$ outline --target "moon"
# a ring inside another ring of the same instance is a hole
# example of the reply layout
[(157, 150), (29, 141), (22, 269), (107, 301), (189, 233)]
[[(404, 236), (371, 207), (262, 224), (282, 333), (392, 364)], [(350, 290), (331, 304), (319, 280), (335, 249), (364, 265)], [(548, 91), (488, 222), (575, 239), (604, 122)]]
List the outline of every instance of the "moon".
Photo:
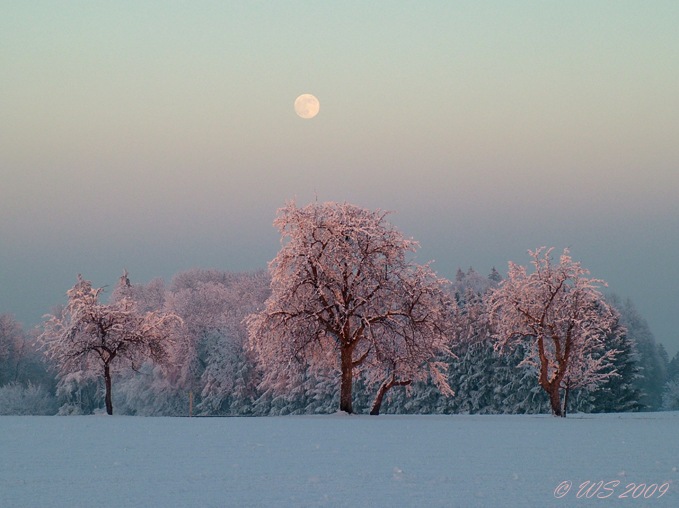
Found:
[(295, 100), (294, 107), (296, 114), (302, 118), (306, 119), (310, 119), (314, 117), (318, 114), (320, 108), (320, 104), (317, 98), (310, 94), (302, 94)]

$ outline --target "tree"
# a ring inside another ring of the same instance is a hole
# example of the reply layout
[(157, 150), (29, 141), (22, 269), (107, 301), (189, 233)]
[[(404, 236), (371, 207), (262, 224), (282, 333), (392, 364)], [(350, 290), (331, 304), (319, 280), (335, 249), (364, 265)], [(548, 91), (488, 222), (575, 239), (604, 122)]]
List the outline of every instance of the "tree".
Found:
[(540, 258), (543, 248), (529, 253), (533, 259), (534, 272), (529, 275), (526, 268), (509, 262), (509, 275), (500, 285), (498, 289), (490, 292), (489, 300), (490, 316), (498, 349), (529, 343), (523, 365), (537, 367), (539, 385), (549, 394), (553, 416), (566, 416), (561, 401), (561, 390), (579, 387), (591, 390), (615, 374), (611, 363), (618, 351), (604, 348), (607, 338), (616, 322), (617, 313), (606, 303), (596, 286), (604, 281), (584, 277), (590, 273), (571, 259), (568, 249), (565, 249), (559, 264), (553, 264), (550, 258), (551, 248)]
[(502, 281), (502, 276), (497, 271), (493, 265), (491, 272), (488, 276), (489, 280), (495, 282), (493, 283), (498, 283)]
[(679, 410), (679, 381), (670, 381), (666, 383), (664, 391), (662, 398), (663, 400), (663, 404), (662, 408), (667, 411), (675, 411)]
[[(113, 409), (111, 391), (112, 368), (125, 363), (137, 368), (146, 358), (161, 363), (167, 359), (167, 347), (168, 337), (172, 329), (182, 321), (173, 313), (151, 312), (142, 315), (129, 297), (122, 297), (109, 304), (99, 304), (99, 296), (104, 288), (93, 289), (90, 281), (86, 281), (79, 275), (77, 284), (67, 292), (68, 302), (61, 315), (51, 315), (44, 325), (44, 330), (40, 337), (48, 357), (58, 366), (62, 380), (70, 376), (82, 377), (102, 375), (105, 382), (105, 400), (107, 413), (111, 416)], [(121, 279), (121, 284), (125, 284), (126, 274)]]
[(668, 363), (667, 355), (662, 345), (657, 343), (648, 323), (639, 313), (630, 299), (622, 300), (615, 295), (609, 295), (607, 299), (612, 306), (620, 313), (620, 322), (627, 332), (627, 336), (634, 344), (639, 372), (634, 381), (634, 386), (641, 391), (640, 403), (644, 405), (646, 410), (661, 410), (663, 388), (667, 380), (667, 373)]
[(489, 288), (498, 285), (489, 279), (485, 278), (472, 268), (471, 266), (465, 274), (459, 268), (453, 286), (454, 290), (458, 295), (458, 301), (464, 300), (466, 292), (471, 291), (475, 294), (480, 295), (485, 293)]
[(26, 345), (25, 334), (20, 324), (9, 314), (2, 314), (0, 317), (0, 386), (10, 382), (17, 382), (19, 375), (19, 368)]
[(602, 388), (594, 393), (591, 401), (592, 405), (592, 412), (629, 412), (642, 410), (644, 406), (640, 401), (642, 395), (640, 390), (635, 384), (640, 375), (641, 368), (638, 363), (638, 355), (634, 343), (629, 337), (625, 328), (618, 322), (614, 327), (605, 347), (617, 351), (613, 364), (617, 375), (609, 379)]
[(670, 381), (679, 381), (679, 353), (678, 351), (668, 364), (667, 373), (667, 379)]
[(340, 395), (340, 410), (352, 413), (352, 384), (355, 372), (361, 367), (369, 385), (382, 383), (372, 410), (378, 412), (381, 398), (392, 387), (431, 377), (444, 393), (451, 393), (444, 373), (445, 363), (433, 360), (436, 355), (448, 351), (447, 342), (449, 299), (441, 288), (446, 281), (437, 277), (428, 265), (419, 266), (406, 259), (407, 253), (415, 251), (419, 244), (406, 238), (385, 220), (387, 212), (369, 210), (349, 204), (326, 203), (297, 208), (294, 202), (288, 202), (279, 212), (274, 224), (281, 234), (283, 246), (270, 265), (272, 294), (267, 301), (265, 309), (248, 319), (249, 340), (266, 372), (265, 380), (268, 384), (284, 387), (291, 368), (337, 369), (341, 372)]
[(668, 381), (665, 383), (664, 390), (662, 397), (663, 404), (662, 408), (665, 410), (679, 410), (679, 351), (668, 364), (667, 373), (667, 377)]
[(249, 414), (256, 389), (256, 365), (252, 353), (247, 347), (247, 331), (244, 320), (248, 315), (261, 309), (269, 295), (270, 277), (265, 271), (239, 273), (195, 269), (178, 274), (173, 279), (167, 307), (181, 317), (184, 323), (181, 334), (176, 337), (175, 357), (180, 370), (177, 384), (185, 389), (186, 393), (191, 389), (196, 396), (196, 409), (202, 414)]

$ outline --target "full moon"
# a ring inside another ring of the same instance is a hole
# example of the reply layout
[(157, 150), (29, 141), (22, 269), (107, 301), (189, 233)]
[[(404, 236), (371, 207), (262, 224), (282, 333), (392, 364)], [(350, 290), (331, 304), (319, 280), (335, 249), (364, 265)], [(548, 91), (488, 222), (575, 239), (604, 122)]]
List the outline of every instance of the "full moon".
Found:
[(318, 99), (314, 96), (310, 94), (302, 94), (295, 100), (294, 107), (296, 114), (302, 118), (307, 119), (312, 118), (318, 114), (320, 107)]

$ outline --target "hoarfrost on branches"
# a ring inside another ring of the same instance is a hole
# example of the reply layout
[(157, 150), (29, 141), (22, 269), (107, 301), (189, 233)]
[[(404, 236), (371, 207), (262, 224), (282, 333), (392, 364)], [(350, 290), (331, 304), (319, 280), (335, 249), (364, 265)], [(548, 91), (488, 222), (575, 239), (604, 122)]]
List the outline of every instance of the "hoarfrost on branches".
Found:
[(669, 381), (665, 386), (665, 390), (662, 396), (663, 404), (663, 409), (669, 411), (675, 411), (679, 410), (679, 380), (677, 381)]
[[(48, 357), (57, 365), (63, 383), (67, 384), (95, 377), (103, 376), (105, 383), (105, 398), (107, 414), (111, 415), (113, 410), (111, 391), (112, 368), (127, 364), (137, 369), (147, 358), (162, 364), (168, 359), (168, 337), (173, 329), (182, 322), (176, 315), (157, 311), (140, 314), (135, 302), (127, 296), (114, 297), (112, 304), (99, 304), (99, 297), (103, 289), (96, 289), (79, 275), (77, 284), (67, 292), (68, 304), (59, 315), (45, 316), (50, 319), (44, 323), (44, 330), (40, 338), (44, 345)], [(125, 272), (119, 285), (129, 285)], [(118, 293), (124, 290), (117, 288)]]
[(231, 273), (212, 270), (192, 270), (181, 274), (174, 279), (168, 299), (168, 308), (183, 318), (184, 326), (177, 339), (175, 355), (180, 366), (179, 383), (200, 395), (199, 410), (202, 414), (247, 414), (252, 411), (250, 404), (255, 395), (254, 390), (256, 374), (252, 352), (246, 347), (247, 333), (244, 321), (249, 314), (261, 310), (269, 293), (269, 275), (263, 271), (248, 273)]
[(369, 210), (349, 204), (326, 203), (297, 208), (294, 202), (288, 202), (279, 212), (274, 224), (281, 233), (283, 246), (270, 265), (272, 294), (262, 312), (252, 315), (249, 320), (249, 340), (265, 371), (264, 384), (284, 390), (295, 367), (329, 371), (336, 368), (341, 372), (340, 410), (352, 413), (352, 384), (355, 373), (361, 373), (369, 385), (380, 385), (371, 413), (377, 413), (384, 393), (392, 387), (430, 378), (445, 394), (451, 394), (445, 374), (446, 364), (435, 359), (437, 355), (450, 352), (447, 344), (452, 303), (443, 290), (446, 281), (437, 277), (428, 265), (420, 266), (406, 259), (407, 253), (415, 251), (419, 243), (406, 238), (385, 220), (387, 212)]
[[(530, 253), (534, 270), (530, 275), (526, 268), (509, 262), (509, 275), (489, 297), (490, 316), (497, 348), (501, 350), (506, 347), (526, 346), (527, 351), (523, 364), (537, 368), (539, 385), (549, 394), (553, 415), (565, 417), (568, 389), (577, 388), (593, 389), (616, 373), (612, 366), (617, 350), (604, 348), (617, 320), (617, 313), (604, 300), (597, 288), (603, 281), (585, 277), (590, 273), (571, 259), (568, 249), (565, 249), (559, 264), (552, 264), (550, 256), (553, 249), (547, 250), (541, 258), (542, 248)], [(567, 390), (563, 406), (560, 393), (562, 389)]]

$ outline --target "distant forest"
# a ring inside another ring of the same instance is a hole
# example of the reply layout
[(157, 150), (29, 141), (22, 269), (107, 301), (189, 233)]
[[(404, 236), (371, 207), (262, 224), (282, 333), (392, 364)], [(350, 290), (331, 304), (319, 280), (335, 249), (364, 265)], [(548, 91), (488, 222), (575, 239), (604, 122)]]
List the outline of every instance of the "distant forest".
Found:
[[(133, 284), (124, 276), (109, 299), (122, 292), (135, 302), (140, 312), (168, 311), (180, 317), (184, 325), (171, 338), (170, 361), (162, 365), (150, 361), (113, 370), (113, 405), (116, 414), (155, 416), (215, 416), (255, 416), (336, 413), (339, 404), (339, 368), (297, 370), (290, 375), (284, 390), (261, 384), (264, 375), (247, 343), (246, 317), (262, 308), (271, 293), (271, 276), (265, 271), (240, 273), (195, 269), (176, 274), (168, 285), (160, 278), (145, 284)], [(448, 383), (455, 396), (445, 396), (431, 381), (391, 388), (382, 405), (382, 413), (415, 414), (447, 414), (550, 413), (548, 397), (538, 384), (534, 369), (520, 365), (525, 354), (521, 347), (498, 353), (489, 337), (479, 336), (459, 340), (451, 339), (451, 354), (437, 359), (447, 364)], [(608, 293), (605, 300), (619, 312), (618, 329), (625, 331), (612, 337), (609, 345), (619, 351), (614, 364), (618, 374), (593, 391), (573, 390), (568, 400), (568, 412), (607, 412), (679, 410), (679, 353), (671, 361), (662, 345), (656, 342), (646, 322), (630, 301)], [(103, 412), (104, 389), (102, 377), (84, 370), (60, 377), (38, 340), (40, 329), (25, 330), (10, 314), (0, 315), (0, 414), (76, 415)], [(472, 311), (474, 304), (503, 279), (495, 269), (486, 277), (471, 269), (458, 271), (448, 290), (459, 308), (458, 316), (468, 333), (482, 317)], [(355, 413), (368, 413), (377, 389), (359, 373), (354, 377), (353, 404)], [(50, 311), (58, 315), (63, 309), (58, 305)]]

